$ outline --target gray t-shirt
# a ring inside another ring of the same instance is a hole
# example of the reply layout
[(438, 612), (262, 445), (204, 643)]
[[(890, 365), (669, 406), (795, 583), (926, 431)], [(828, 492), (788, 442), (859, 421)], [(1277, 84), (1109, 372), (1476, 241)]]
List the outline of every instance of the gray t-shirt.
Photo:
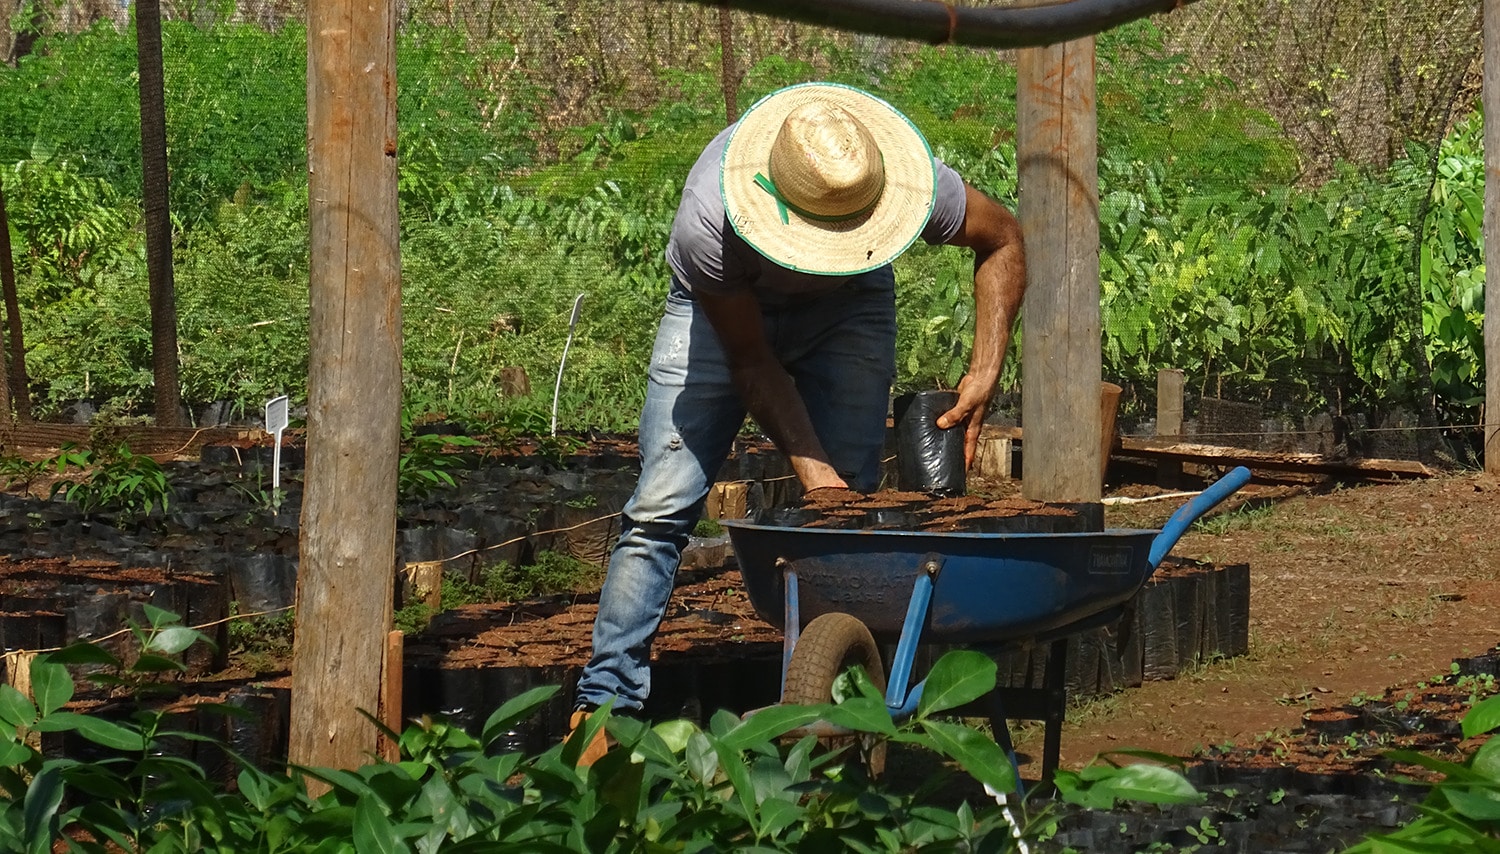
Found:
[[(728, 127), (709, 143), (688, 174), (665, 254), (677, 286), (689, 292), (726, 293), (749, 287), (763, 304), (782, 304), (802, 296), (811, 296), (835, 289), (853, 277), (819, 275), (794, 271), (767, 260), (735, 233), (728, 220), (720, 188), (720, 168), (724, 147), (735, 126)], [(966, 213), (966, 194), (962, 178), (950, 167), (935, 158), (936, 192), (933, 210), (920, 237), (934, 246), (946, 243), (958, 233)]]

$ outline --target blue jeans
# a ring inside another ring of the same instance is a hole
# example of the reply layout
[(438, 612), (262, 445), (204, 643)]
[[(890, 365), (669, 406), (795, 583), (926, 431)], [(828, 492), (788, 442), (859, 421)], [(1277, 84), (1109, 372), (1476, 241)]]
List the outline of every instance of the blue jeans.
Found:
[[(592, 656), (576, 688), (578, 705), (601, 705), (613, 698), (616, 710), (641, 710), (650, 691), (649, 651), (668, 604), (683, 549), (702, 512), (708, 492), (746, 416), (715, 330), (691, 296), (674, 286), (658, 331), (649, 369), (647, 396), (639, 426), (641, 474), (634, 493), (623, 510), (622, 534), (613, 552), (594, 625)], [(794, 381), (831, 464), (853, 488), (868, 492), (877, 489), (891, 382), (895, 376), (895, 331), (894, 276), (888, 266), (853, 278), (834, 291), (802, 303), (762, 308), (766, 339)]]

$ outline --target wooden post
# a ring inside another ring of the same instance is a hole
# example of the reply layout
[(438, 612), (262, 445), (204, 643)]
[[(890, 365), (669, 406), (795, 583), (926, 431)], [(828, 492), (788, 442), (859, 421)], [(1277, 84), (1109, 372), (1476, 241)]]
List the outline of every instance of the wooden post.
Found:
[[(382, 663), (383, 675), (381, 689), (379, 718), (385, 727), (399, 735), (403, 729), (404, 677), (404, 633), (398, 630), (387, 632)], [(400, 742), (383, 735), (380, 739), (379, 754), (385, 761), (394, 763), (400, 760)]]
[[(1156, 437), (1166, 439), (1181, 439), (1183, 427), (1185, 374), (1180, 369), (1165, 369), (1158, 372)], [(1180, 486), (1182, 471), (1181, 461), (1164, 461), (1157, 463), (1157, 482), (1159, 486), (1173, 488)]]
[[(1482, 107), (1485, 118), (1484, 127), (1485, 190), (1484, 201), (1484, 253), (1486, 264), (1486, 293), (1500, 293), (1500, 0), (1483, 0), (1483, 48)], [(1483, 419), (1484, 457), (1485, 472), (1500, 476), (1500, 311), (1486, 311), (1484, 322), (1486, 394)]]
[[(9, 235), (8, 217), (6, 213), (3, 180), (0, 180), (0, 290), (7, 294), (15, 294), (15, 284), (12, 251)], [(3, 335), (0, 335), (0, 421), (10, 426), (15, 423), (11, 400), (11, 388), (8, 368), (3, 353)]]
[(377, 730), (360, 713), (380, 714), (382, 666), (390, 627), (396, 547), (396, 505), (400, 410), (401, 322), (396, 143), (395, 13), (393, 0), (311, 0), (307, 6), (310, 242), (310, 345), (306, 467), (297, 586), (289, 760), (296, 764), (348, 768), (368, 762), (377, 749)]
[(14, 272), (12, 247), (9, 235), (9, 226), (3, 185), (0, 185), (0, 295), (5, 306), (9, 363), (6, 378), (9, 405), (5, 409), (6, 420), (10, 419), (10, 405), (14, 407), (15, 419), (23, 423), (31, 421), (29, 394), (29, 382), (25, 362), (25, 351)]
[[(35, 700), (31, 679), (31, 666), (38, 654), (24, 649), (4, 653), (4, 665), (7, 682), (29, 700)], [(27, 745), (39, 751), (42, 749), (40, 732), (29, 731), (23, 740)]]
[(1019, 215), (1027, 245), (1028, 286), (1023, 309), (1022, 413), (1023, 439), (1023, 495), (1035, 501), (1079, 503), (1101, 501), (1101, 371), (1096, 113), (1093, 38), (1086, 38), (1062, 44), (1019, 50), (1017, 124), (1019, 179)]
[(978, 475), (989, 480), (1009, 480), (1012, 476), (1013, 441), (1009, 436), (987, 435), (981, 433), (978, 445), (976, 458), (973, 469)]
[(1100, 468), (1101, 487), (1107, 481), (1108, 465), (1117, 437), (1116, 422), (1120, 397), (1123, 391), (1122, 386), (1104, 381), (1101, 385), (1100, 414), (1101, 425), (1100, 432), (1101, 451)]
[(167, 153), (160, 0), (136, 0), (136, 14), (144, 215), (152, 338), (155, 419), (158, 426), (175, 427), (181, 425), (178, 349), (171, 226), (168, 195), (169, 182)]
[(732, 124), (739, 118), (738, 99), (739, 73), (737, 69), (733, 35), (733, 22), (731, 10), (726, 4), (718, 9), (718, 22), (721, 51), (721, 85), (725, 106), (726, 124)]

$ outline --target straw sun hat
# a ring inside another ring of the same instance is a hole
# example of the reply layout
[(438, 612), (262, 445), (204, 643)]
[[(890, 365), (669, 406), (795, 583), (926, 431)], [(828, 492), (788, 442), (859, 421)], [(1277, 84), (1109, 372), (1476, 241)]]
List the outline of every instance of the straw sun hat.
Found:
[(737, 233), (758, 252), (781, 266), (804, 272), (829, 275), (851, 275), (884, 266), (904, 251), (917, 238), (932, 212), (936, 182), (933, 157), (926, 140), (910, 120), (885, 101), (860, 90), (839, 84), (809, 83), (781, 89), (760, 100), (746, 112), (727, 142), (722, 161), (721, 188), (729, 220)]

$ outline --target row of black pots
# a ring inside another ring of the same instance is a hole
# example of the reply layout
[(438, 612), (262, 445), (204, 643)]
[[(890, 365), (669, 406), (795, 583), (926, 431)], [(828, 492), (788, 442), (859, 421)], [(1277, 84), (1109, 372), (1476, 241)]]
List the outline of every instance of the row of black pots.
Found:
[[(440, 715), (477, 734), (491, 713), (507, 700), (539, 686), (558, 686), (558, 692), (535, 714), (502, 736), (502, 748), (538, 752), (566, 736), (579, 670), (578, 666), (458, 668), (436, 664), (422, 657), (409, 655), (403, 675), (404, 699), (403, 711), (407, 720), (425, 715)], [(653, 665), (652, 692), (639, 716), (649, 720), (692, 719), (704, 725), (710, 713), (723, 708), (739, 714), (776, 703), (780, 694), (781, 658), (775, 653), (727, 660), (711, 659), (660, 660)]]
[[(195, 686), (201, 696), (216, 696), (218, 703), (164, 700), (154, 700), (155, 707), (170, 712), (164, 729), (169, 733), (157, 741), (158, 754), (190, 760), (204, 770), (209, 780), (231, 785), (242, 767), (232, 754), (267, 772), (282, 768), (286, 763), (290, 714), (290, 693), (289, 689), (249, 684), (200, 684)], [(118, 760), (122, 754), (80, 736), (76, 731), (42, 733), (42, 752), (49, 759), (65, 758), (82, 762)], [(88, 710), (91, 717), (122, 721), (129, 720), (138, 707), (128, 702), (113, 702)]]
[(1243, 757), (1223, 759), (1204, 759), (1189, 767), (1186, 777), (1199, 788), (1214, 787), (1266, 793), (1281, 791), (1362, 798), (1415, 803), (1426, 793), (1426, 787), (1408, 780), (1396, 772), (1389, 761), (1374, 755), (1354, 755), (1345, 760), (1300, 764), (1292, 762), (1250, 761)]
[[(1455, 709), (1453, 714), (1433, 714), (1411, 706), (1404, 700), (1376, 699), (1355, 704), (1351, 703), (1331, 709), (1314, 710), (1303, 714), (1303, 726), (1306, 731), (1329, 741), (1364, 735), (1433, 733), (1446, 736), (1460, 735), (1462, 731), (1462, 709)], [(1426, 695), (1424, 699), (1437, 700), (1439, 695)]]
[[(756, 515), (756, 524), (795, 528), (810, 527), (843, 530), (877, 530), (910, 531), (933, 530), (934, 517), (932, 513), (903, 508), (856, 509), (831, 511), (802, 506), (786, 506), (766, 509)], [(966, 518), (951, 522), (943, 529), (967, 533), (992, 534), (1076, 533), (1091, 530), (1088, 515), (1070, 514), (1024, 514)]]
[(1237, 854), (1317, 854), (1346, 847), (1373, 832), (1388, 832), (1414, 816), (1415, 808), (1385, 798), (1305, 792), (1288, 789), (1272, 800), (1270, 788), (1248, 795), (1211, 793), (1208, 804), (1087, 810), (1062, 804), (1055, 805), (1059, 827), (1047, 850), (1089, 851), (1098, 854), (1133, 854), (1140, 851), (1173, 850), (1209, 850)]
[[(1081, 699), (1109, 694), (1124, 688), (1138, 687), (1145, 682), (1170, 680), (1183, 670), (1217, 659), (1241, 656), (1248, 652), (1250, 578), (1248, 564), (1217, 566), (1202, 563), (1177, 562), (1172, 573), (1150, 580), (1125, 607), (1123, 617), (1116, 623), (1072, 635), (1066, 640), (1064, 685), (1070, 698)], [(998, 652), (998, 683), (1004, 687), (1043, 688), (1051, 644), (1040, 644)]]

